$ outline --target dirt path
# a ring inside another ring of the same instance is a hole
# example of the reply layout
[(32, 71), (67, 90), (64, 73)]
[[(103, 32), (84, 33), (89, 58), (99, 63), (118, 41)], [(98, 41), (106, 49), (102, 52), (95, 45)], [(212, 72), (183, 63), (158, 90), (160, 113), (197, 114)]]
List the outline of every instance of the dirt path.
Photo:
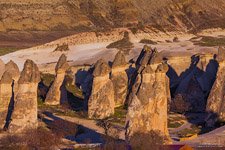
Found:
[[(75, 123), (79, 125), (81, 125), (98, 133), (103, 135), (105, 134), (105, 130), (101, 127), (97, 125), (97, 121), (93, 120), (86, 119), (74, 117), (62, 116), (56, 116), (64, 120), (69, 121)], [(125, 130), (121, 130), (123, 131), (120, 131), (119, 135), (119, 139), (125, 140)]]

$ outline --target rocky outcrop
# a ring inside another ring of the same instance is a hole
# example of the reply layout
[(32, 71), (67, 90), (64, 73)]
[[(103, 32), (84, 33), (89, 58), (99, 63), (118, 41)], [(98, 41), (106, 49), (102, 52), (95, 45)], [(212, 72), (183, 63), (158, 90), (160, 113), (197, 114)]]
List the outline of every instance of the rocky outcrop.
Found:
[(146, 45), (145, 45), (142, 50), (138, 58), (137, 59), (136, 64), (136, 68), (139, 74), (140, 73), (141, 73), (146, 66), (150, 64), (155, 64), (155, 60), (157, 57), (158, 52), (157, 49), (153, 49), (150, 47)]
[(132, 100), (128, 108), (127, 119), (127, 125), (126, 136), (128, 140), (133, 134), (139, 132), (146, 133), (152, 130), (159, 131), (164, 135), (167, 136), (169, 135), (167, 127), (167, 114), (168, 88), (165, 86), (169, 85), (168, 83), (168, 78), (165, 73), (168, 71), (168, 66), (164, 63), (157, 66), (157, 69), (153, 69), (154, 65), (147, 65), (137, 78), (132, 90), (131, 96)]
[(55, 48), (54, 52), (64, 52), (69, 51), (69, 47), (68, 44), (64, 43), (61, 45), (57, 45), (56, 50)]
[(133, 91), (138, 89), (134, 87), (139, 87), (141, 83), (141, 75), (143, 71), (146, 67), (147, 66), (151, 64), (151, 68), (152, 66), (153, 70), (156, 70), (158, 64), (163, 61), (162, 60), (161, 57), (159, 57), (158, 51), (156, 49), (152, 49), (152, 48), (146, 45), (145, 45), (142, 50), (139, 56), (136, 61), (135, 66), (136, 66), (136, 70), (133, 74), (129, 82), (129, 87), (128, 98), (126, 104), (129, 105), (132, 100), (132, 94), (130, 93), (135, 92)]
[(124, 105), (125, 100), (126, 100), (128, 84), (128, 77), (126, 72), (127, 66), (127, 64), (125, 56), (120, 50), (116, 55), (112, 65), (111, 79), (113, 83), (114, 90), (114, 94), (115, 102), (116, 106), (120, 106)]
[(16, 63), (11, 60), (5, 65), (5, 72), (7, 72), (12, 75), (12, 79), (16, 82), (18, 81), (20, 76), (20, 72), (18, 67)]
[(9, 117), (9, 115), (12, 111), (13, 108), (14, 94), (18, 89), (18, 84), (17, 84), (20, 74), (18, 66), (12, 61), (11, 61), (6, 64), (5, 71), (0, 81), (0, 128), (3, 128), (6, 124), (9, 118), (7, 118), (7, 113)]
[(93, 79), (92, 88), (90, 96), (88, 100), (88, 116), (89, 118), (102, 119), (110, 116), (114, 114), (115, 101), (114, 100), (114, 90), (112, 81), (109, 78), (110, 68), (107, 63), (103, 60), (101, 58), (95, 65), (95, 67), (93, 73)]
[[(176, 98), (176, 95), (182, 95), (184, 102), (182, 103), (187, 103), (189, 107), (185, 110), (187, 111), (196, 112), (204, 112), (205, 110), (208, 95), (212, 87), (213, 83), (214, 83), (218, 65), (212, 54), (199, 54), (201, 55), (196, 55), (192, 56), (192, 62), (190, 65), (190, 67), (186, 69), (186, 71), (181, 74), (177, 81), (179, 81), (177, 83), (178, 85), (174, 95)], [(176, 110), (180, 111), (181, 107)], [(171, 102), (172, 105), (175, 104), (175, 100), (172, 104)], [(170, 106), (174, 108), (176, 107), (172, 106)]]
[(45, 100), (45, 103), (49, 105), (58, 105), (67, 102), (67, 91), (65, 85), (65, 77), (66, 71), (69, 67), (69, 64), (67, 62), (67, 57), (63, 54), (62, 54), (58, 61), (57, 66), (56, 64), (55, 70), (56, 74), (55, 79), (49, 90)]
[(27, 60), (24, 65), (24, 69), (21, 73), (18, 83), (18, 90), (16, 94), (12, 93), (13, 97), (15, 95), (14, 109), (11, 118), (11, 122), (9, 127), (9, 131), (14, 133), (17, 132), (21, 132), (25, 129), (33, 128), (37, 127), (38, 123), (37, 116), (37, 90), (38, 84), (40, 81), (40, 73), (38, 68), (36, 64), (31, 60)]
[[(206, 109), (209, 113), (209, 114), (217, 117), (217, 119), (225, 120), (225, 98), (224, 100), (225, 94), (225, 57), (225, 49), (223, 48), (219, 48), (218, 53), (217, 59), (219, 64), (218, 73), (217, 71), (216, 79), (213, 85), (212, 89), (210, 93), (207, 101), (207, 105)], [(207, 121), (211, 122), (210, 121), (211, 118), (212, 120), (212, 118), (209, 117)], [(213, 119), (216, 120), (214, 117)]]

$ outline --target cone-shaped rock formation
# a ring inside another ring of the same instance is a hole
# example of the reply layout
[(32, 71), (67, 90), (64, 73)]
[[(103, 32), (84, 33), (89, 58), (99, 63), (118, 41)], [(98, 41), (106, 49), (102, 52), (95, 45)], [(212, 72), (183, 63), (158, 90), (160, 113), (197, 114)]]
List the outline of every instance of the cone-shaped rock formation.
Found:
[(114, 93), (113, 84), (111, 80), (109, 78), (110, 68), (108, 64), (103, 60), (101, 59), (100, 61), (99, 59), (95, 65), (95, 66), (93, 74), (94, 78), (93, 79), (91, 94), (88, 100), (88, 114), (89, 118), (102, 119), (110, 116), (114, 114), (115, 101), (114, 100)]
[(67, 101), (67, 93), (65, 85), (65, 77), (66, 71), (69, 67), (69, 64), (67, 62), (67, 57), (63, 54), (62, 54), (58, 61), (58, 62), (55, 69), (56, 74), (55, 79), (48, 92), (45, 101), (45, 103), (49, 105), (57, 105), (68, 102)]
[[(14, 110), (13, 111), (11, 119), (12, 120), (9, 127), (9, 131), (12, 132), (20, 132), (24, 130), (24, 129), (33, 128), (37, 127), (38, 123), (37, 116), (37, 90), (38, 84), (40, 81), (40, 73), (38, 68), (36, 64), (31, 60), (27, 60), (24, 65), (24, 69), (21, 73), (18, 83), (18, 90), (15, 96)], [(14, 96), (15, 92), (11, 94)]]
[(126, 100), (128, 84), (128, 77), (126, 72), (127, 66), (127, 64), (125, 56), (120, 50), (116, 55), (112, 65), (111, 79), (113, 83), (114, 87), (114, 94), (115, 102), (116, 106), (120, 106), (124, 105), (125, 100)]

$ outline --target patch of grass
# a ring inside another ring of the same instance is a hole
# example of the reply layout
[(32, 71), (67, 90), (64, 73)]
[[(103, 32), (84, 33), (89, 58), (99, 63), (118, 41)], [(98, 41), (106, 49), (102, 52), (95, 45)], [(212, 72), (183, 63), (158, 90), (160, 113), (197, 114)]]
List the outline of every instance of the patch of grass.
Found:
[(151, 40), (147, 39), (142, 39), (142, 41), (141, 39), (139, 43), (147, 44), (151, 44), (154, 45), (158, 43)]
[(56, 75), (50, 74), (45, 74), (41, 73), (41, 78), (45, 86), (49, 87), (54, 80), (55, 76)]
[(123, 108), (125, 107), (122, 106), (120, 107), (115, 108), (115, 112), (113, 116), (112, 115), (112, 119), (111, 122), (115, 124), (118, 124), (124, 126), (126, 121), (126, 118), (127, 110)]
[(14, 52), (20, 50), (16, 48), (0, 48), (0, 56), (1, 56)]
[(205, 46), (211, 47), (216, 46), (225, 46), (225, 37), (213, 37), (205, 36), (199, 41), (194, 41), (195, 46), (196, 45)]
[(87, 118), (87, 114), (86, 112), (82, 110), (78, 111), (75, 111), (65, 106), (59, 105), (55, 106), (51, 106), (43, 104), (43, 106), (42, 104), (40, 108), (39, 106), (39, 110), (41, 110), (41, 112), (45, 112), (45, 111), (53, 113), (60, 116), (76, 117), (79, 118)]
[(178, 122), (169, 122), (168, 125), (169, 128), (177, 128), (183, 125), (182, 123)]
[(174, 113), (170, 113), (169, 116), (168, 123), (168, 127), (171, 128), (177, 128), (183, 125), (186, 121), (186, 120), (185, 116), (178, 114)]
[(44, 100), (39, 96), (37, 97), (38, 107), (42, 107), (44, 104)]
[(194, 125), (192, 125), (191, 128), (186, 128), (178, 132), (178, 136), (181, 138), (188, 137), (190, 137), (196, 134), (199, 134), (201, 131), (202, 130), (198, 127)]

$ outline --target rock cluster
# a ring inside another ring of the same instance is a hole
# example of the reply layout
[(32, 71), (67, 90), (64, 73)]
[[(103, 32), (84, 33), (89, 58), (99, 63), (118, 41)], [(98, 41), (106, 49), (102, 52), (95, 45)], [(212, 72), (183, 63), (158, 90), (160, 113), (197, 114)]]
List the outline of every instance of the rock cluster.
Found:
[(116, 55), (112, 65), (111, 79), (113, 83), (114, 89), (114, 94), (115, 102), (116, 106), (123, 106), (125, 102), (127, 94), (128, 84), (128, 77), (126, 72), (127, 66), (127, 64), (125, 56), (120, 50)]
[(90, 96), (88, 100), (88, 116), (89, 118), (102, 119), (110, 116), (114, 114), (115, 101), (114, 100), (114, 91), (113, 84), (109, 77), (109, 74), (111, 70), (109, 66), (104, 60), (101, 59), (97, 61), (94, 67), (93, 75), (93, 79), (92, 88)]
[[(129, 104), (132, 100), (131, 93), (134, 92), (134, 88), (137, 87), (139, 87), (141, 83), (142, 73), (143, 71), (146, 67), (147, 66), (151, 64), (151, 68), (154, 70), (156, 70), (157, 67), (160, 61), (159, 62), (160, 58), (161, 58), (156, 49), (152, 49), (152, 48), (146, 45), (145, 45), (140, 54), (139, 57), (138, 56), (135, 66), (136, 64), (136, 70), (133, 74), (130, 81), (129, 86), (130, 86), (129, 89), (127, 104), (129, 105)], [(137, 88), (136, 90), (138, 90)]]
[[(177, 87), (174, 94), (174, 97), (171, 108), (173, 108), (173, 111), (177, 112), (181, 110), (182, 109), (175, 106), (174, 105), (176, 100), (176, 96), (180, 94), (183, 98), (183, 102), (181, 103), (186, 103), (187, 108), (185, 108), (184, 112), (188, 111), (195, 112), (204, 112), (206, 107), (207, 99), (209, 93), (215, 80), (218, 64), (214, 58), (215, 57), (211, 54), (203, 54), (199, 55), (196, 55), (192, 56), (192, 61), (189, 68), (184, 71), (178, 78), (175, 83), (173, 80), (173, 84), (171, 88), (175, 87), (175, 84), (177, 84)], [(181, 100), (180, 98), (179, 101)]]
[(167, 106), (169, 90), (169, 80), (165, 73), (169, 70), (167, 64), (163, 63), (158, 64), (157, 51), (145, 46), (140, 55), (136, 63), (137, 67), (137, 74), (129, 97), (130, 99), (130, 103), (128, 107), (127, 120), (127, 130), (126, 135), (128, 139), (135, 133), (138, 132), (146, 133), (152, 130), (156, 130), (160, 131), (163, 135), (168, 136), (167, 121)]
[[(225, 98), (224, 100), (225, 92), (225, 71), (225, 49), (220, 47), (218, 53), (217, 60), (219, 64), (218, 73), (217, 71), (216, 79), (213, 85), (212, 89), (210, 93), (207, 101), (207, 105), (206, 110), (212, 115), (218, 119), (225, 120)], [(215, 118), (214, 118), (212, 119), (217, 119)], [(206, 121), (211, 121), (209, 120)]]
[(67, 62), (67, 57), (63, 54), (62, 54), (58, 61), (57, 66), (56, 64), (55, 71), (56, 75), (54, 81), (49, 90), (46, 97), (45, 102), (46, 104), (51, 105), (58, 105), (67, 102), (67, 93), (65, 85), (65, 77), (66, 71), (69, 67), (69, 64)]
[[(11, 122), (9, 127), (9, 131), (14, 133), (15, 132), (20, 132), (25, 129), (38, 127), (36, 126), (38, 125), (37, 118), (37, 90), (38, 84), (40, 81), (40, 73), (38, 68), (36, 64), (31, 60), (27, 60), (24, 65), (24, 69), (21, 73), (18, 83), (18, 90), (16, 93), (14, 103), (14, 109), (11, 118)], [(15, 92), (11, 94), (14, 96)]]

